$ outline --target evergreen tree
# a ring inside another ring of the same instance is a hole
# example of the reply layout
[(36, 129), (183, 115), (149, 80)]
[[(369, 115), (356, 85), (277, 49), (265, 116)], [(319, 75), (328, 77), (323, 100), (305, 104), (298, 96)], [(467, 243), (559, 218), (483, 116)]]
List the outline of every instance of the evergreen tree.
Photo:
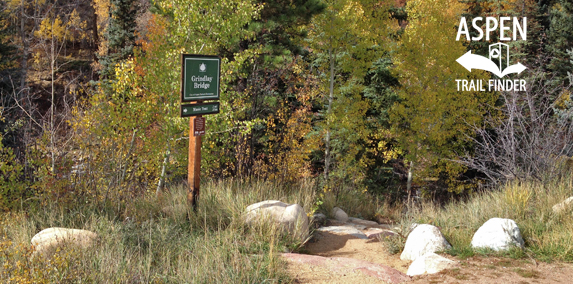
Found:
[(370, 102), (370, 106), (366, 113), (367, 126), (370, 130), (370, 134), (368, 138), (363, 141), (365, 149), (369, 149), (364, 155), (373, 162), (367, 169), (366, 176), (364, 182), (370, 192), (381, 192), (394, 194), (398, 192), (390, 192), (389, 190), (396, 181), (392, 165), (398, 156), (395, 150), (397, 142), (389, 133), (391, 127), (390, 110), (394, 104), (399, 102), (400, 99), (396, 91), (399, 86), (398, 78), (393, 74), (391, 69), (393, 64), (389, 54), (374, 62), (364, 79), (364, 83), (365, 87), (363, 93), (365, 98)]
[(259, 34), (257, 37), (259, 43), (264, 45), (267, 54), (276, 56), (284, 54), (285, 50), (294, 55), (301, 54), (303, 50), (300, 44), (300, 40), (306, 36), (306, 30), (300, 28), (309, 23), (312, 17), (322, 12), (325, 8), (324, 3), (320, 0), (273, 0), (271, 1), (259, 1), (264, 3), (264, 7), (261, 13), (261, 19), (253, 25)]
[[(272, 139), (276, 140), (272, 145), (279, 148), (285, 143), (289, 143), (288, 139), (281, 137), (271, 138), (269, 134), (270, 128), (268, 121), (278, 113), (283, 113), (278, 109), (287, 108), (282, 123), (286, 123), (301, 104), (296, 97), (295, 88), (301, 87), (300, 80), (300, 74), (295, 74), (293, 68), (298, 65), (299, 56), (309, 53), (301, 46), (306, 35), (306, 26), (314, 16), (321, 13), (326, 7), (321, 0), (278, 0), (264, 1), (257, 1), (263, 7), (258, 18), (246, 26), (247, 30), (251, 32), (256, 36), (241, 41), (238, 45), (228, 46), (219, 52), (225, 57), (233, 59), (238, 52), (252, 53), (252, 58), (241, 66), (242, 73), (233, 84), (236, 91), (246, 95), (246, 108), (242, 116), (242, 122), (253, 125), (248, 132), (238, 135), (245, 148), (246, 157), (237, 162), (235, 174), (252, 174), (255, 159), (261, 156), (270, 157), (273, 150), (268, 145)], [(276, 129), (284, 129), (285, 125), (277, 121)], [(270, 165), (271, 169), (277, 165)]]
[(566, 0), (559, 0), (552, 8), (550, 14), (551, 19), (548, 34), (548, 42), (547, 51), (551, 58), (548, 68), (554, 77), (553, 78), (553, 85), (558, 85), (562, 84), (567, 87), (570, 83), (567, 74), (569, 72), (573, 72), (573, 67), (569, 62), (569, 57), (566, 50), (573, 48), (573, 2)]
[[(0, 2), (0, 140), (2, 140), (5, 145), (10, 144), (11, 147), (15, 143), (7, 143), (11, 140), (6, 137), (8, 125), (18, 119), (18, 112), (15, 106), (13, 93), (14, 91), (13, 86), (19, 79), (19, 73), (17, 69), (17, 62), (16, 47), (10, 43), (10, 36), (13, 36), (14, 32), (13, 28), (9, 23), (8, 15), (5, 11), (5, 3)], [(5, 139), (1, 139), (3, 134)]]
[(9, 77), (8, 74), (3, 74), (9, 71), (14, 79), (14, 73), (12, 69), (15, 68), (15, 54), (16, 48), (10, 42), (10, 37), (14, 32), (9, 19), (8, 15), (5, 10), (7, 5), (3, 2), (0, 2), (0, 74), (2, 74), (0, 81), (0, 90), (1, 90), (10, 85), (7, 81)]
[(109, 23), (106, 35), (108, 42), (108, 50), (106, 55), (100, 58), (100, 62), (103, 67), (100, 74), (105, 79), (113, 79), (114, 75), (114, 68), (115, 64), (132, 56), (136, 37), (135, 35), (136, 19), (138, 8), (136, 0), (111, 0)]
[(322, 153), (315, 155), (324, 166), (322, 170), (325, 182), (336, 188), (362, 186), (367, 168), (373, 161), (367, 154), (371, 149), (378, 149), (377, 144), (372, 148), (371, 138), (382, 132), (378, 127), (370, 127), (376, 124), (378, 119), (368, 115), (369, 110), (374, 116), (377, 111), (371, 107), (373, 102), (380, 105), (386, 104), (383, 92), (389, 87), (384, 85), (387, 75), (387, 69), (390, 62), (378, 61), (383, 57), (388, 57), (383, 44), (390, 34), (394, 33), (397, 27), (392, 28), (389, 24), (389, 5), (375, 1), (327, 1), (328, 7), (324, 13), (314, 19), (308, 45), (313, 51), (315, 59), (313, 63), (318, 77), (322, 82), (321, 90), (323, 99), (316, 126), (317, 133), (324, 142)]

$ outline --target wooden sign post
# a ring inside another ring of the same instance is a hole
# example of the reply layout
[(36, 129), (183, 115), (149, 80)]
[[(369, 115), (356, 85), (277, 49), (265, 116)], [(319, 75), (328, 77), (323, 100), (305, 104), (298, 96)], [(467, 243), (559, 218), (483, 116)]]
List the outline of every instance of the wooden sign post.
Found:
[[(203, 103), (203, 100), (219, 100), (220, 70), (220, 57), (200, 55), (182, 54), (181, 59), (182, 64), (181, 81), (181, 98), (180, 117), (190, 117), (189, 124), (189, 142), (188, 185), (187, 202), (196, 210), (200, 189), (201, 149), (201, 136), (205, 134), (205, 119), (202, 115), (219, 113), (220, 106), (218, 102), (213, 102)], [(190, 104), (182, 104), (185, 102), (193, 102)]]
[(189, 146), (188, 179), (189, 189), (187, 195), (187, 200), (189, 204), (196, 208), (198, 196), (200, 191), (200, 179), (201, 157), (201, 135), (195, 135), (195, 120), (203, 117), (191, 117), (189, 121), (190, 132), (189, 133)]

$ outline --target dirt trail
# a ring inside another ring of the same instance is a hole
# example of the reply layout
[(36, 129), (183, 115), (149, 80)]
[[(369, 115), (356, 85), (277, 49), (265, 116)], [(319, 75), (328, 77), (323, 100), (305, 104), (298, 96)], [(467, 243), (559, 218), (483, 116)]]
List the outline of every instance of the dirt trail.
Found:
[[(460, 267), (452, 270), (447, 270), (437, 274), (412, 277), (410, 283), (490, 283), (494, 284), (509, 283), (521, 284), (532, 283), (573, 283), (573, 265), (564, 263), (541, 263), (526, 259), (516, 260), (505, 258), (487, 257), (475, 257), (463, 260), (447, 255), (441, 255), (460, 262)], [(400, 254), (391, 255), (387, 252), (383, 243), (370, 239), (364, 239), (354, 236), (330, 232), (317, 232), (314, 238), (303, 247), (303, 252), (312, 255), (335, 258), (341, 257), (362, 260), (391, 267), (405, 274), (411, 262), (400, 260)], [(358, 271), (342, 270), (332, 270), (332, 267), (311, 263), (301, 263), (294, 261), (288, 261), (288, 271), (296, 283), (358, 283), (362, 284), (375, 283), (386, 283), (376, 278)]]

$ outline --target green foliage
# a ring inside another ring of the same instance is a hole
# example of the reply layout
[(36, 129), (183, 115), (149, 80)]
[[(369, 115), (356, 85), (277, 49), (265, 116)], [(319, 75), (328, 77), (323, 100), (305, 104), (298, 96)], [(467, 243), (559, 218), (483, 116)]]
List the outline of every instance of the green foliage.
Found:
[(77, 188), (85, 198), (95, 202), (113, 200), (121, 202), (136, 195), (140, 194), (154, 184), (158, 176), (159, 162), (162, 149), (155, 146), (155, 136), (149, 133), (157, 122), (156, 114), (159, 109), (153, 109), (149, 97), (145, 96), (141, 88), (141, 78), (136, 74), (133, 62), (128, 61), (117, 66), (115, 76), (117, 80), (112, 82), (110, 90), (104, 91), (102, 86), (91, 97), (84, 109), (79, 107), (75, 109), (71, 126), (76, 134), (76, 159), (81, 162), (81, 167), (74, 175), (78, 181)]
[(569, 73), (573, 72), (573, 64), (569, 64), (569, 58), (567, 51), (573, 44), (573, 4), (569, 1), (564, 1), (560, 0), (555, 3), (550, 11), (550, 16), (551, 20), (548, 32), (548, 43), (547, 50), (551, 57), (548, 67), (554, 77), (552, 81), (557, 85), (568, 86), (572, 83), (567, 75)]
[(13, 137), (19, 130), (13, 126), (21, 124), (22, 118), (18, 116), (18, 111), (13, 108), (15, 107), (14, 96), (15, 90), (13, 82), (19, 79), (19, 73), (16, 69), (18, 56), (16, 47), (11, 40), (15, 32), (11, 24), (6, 2), (0, 4), (0, 133), (2, 136), (2, 143), (6, 146), (12, 147), (16, 146)]
[(136, 37), (135, 33), (136, 23), (136, 17), (138, 12), (137, 1), (133, 0), (111, 0), (109, 23), (107, 27), (106, 37), (108, 42), (107, 51), (105, 55), (100, 58), (100, 63), (102, 64), (103, 68), (100, 73), (103, 78), (110, 79), (114, 78), (115, 70), (115, 65), (128, 58), (133, 55)]
[[(313, 51), (313, 63), (322, 82), (321, 91), (324, 95), (321, 104), (321, 120), (316, 123), (317, 133), (324, 142), (324, 161), (325, 180), (337, 183), (337, 188), (348, 184), (353, 187), (365, 180), (365, 171), (372, 163), (372, 157), (366, 154), (373, 149), (368, 147), (369, 138), (377, 128), (368, 123), (367, 111), (383, 106), (384, 99), (379, 99), (377, 91), (389, 86), (372, 86), (374, 81), (383, 84), (385, 72), (379, 72), (378, 60), (386, 54), (382, 42), (391, 32), (388, 7), (380, 3), (369, 1), (327, 1), (328, 6), (323, 14), (316, 17), (312, 24), (308, 42)], [(373, 108), (371, 99), (376, 101)], [(369, 82), (365, 83), (365, 76)], [(364, 88), (369, 84), (371, 88)]]
[(368, 140), (362, 141), (366, 150), (365, 156), (373, 162), (366, 169), (364, 184), (365, 184), (370, 192), (374, 193), (383, 194), (394, 200), (400, 197), (400, 192), (392, 189), (396, 188), (396, 180), (392, 163), (397, 161), (399, 153), (396, 146), (396, 141), (389, 130), (390, 130), (392, 123), (390, 119), (390, 111), (393, 105), (400, 99), (396, 90), (399, 86), (398, 80), (392, 72), (393, 65), (389, 54), (375, 61), (365, 77), (365, 82), (364, 97), (370, 102), (370, 106), (366, 114), (367, 127), (369, 130)]
[[(188, 119), (178, 118), (179, 101), (180, 53), (215, 53), (217, 49), (234, 44), (240, 39), (249, 37), (250, 33), (242, 28), (258, 10), (257, 6), (240, 1), (220, 1), (215, 4), (203, 5), (194, 1), (158, 1), (157, 6), (165, 16), (153, 15), (148, 34), (149, 41), (140, 41), (141, 49), (135, 49), (135, 59), (122, 61), (115, 66), (113, 80), (99, 86), (83, 107), (75, 111), (72, 126), (78, 137), (77, 154), (88, 170), (80, 179), (79, 189), (87, 189), (86, 196), (93, 200), (121, 202), (149, 190), (158, 181), (163, 165), (173, 179), (186, 173), (187, 155)], [(230, 76), (223, 76), (221, 81), (222, 89), (222, 115), (210, 117), (207, 123), (211, 133), (231, 126), (234, 121), (226, 118), (235, 114), (227, 109), (232, 102), (225, 91)], [(233, 66), (223, 61), (221, 74), (232, 74)], [(192, 8), (199, 4), (210, 7), (206, 10)], [(203, 160), (209, 161), (208, 151)], [(203, 41), (189, 40), (202, 37)], [(209, 135), (205, 140), (209, 143)]]
[[(164, 147), (168, 149), (178, 149), (172, 142), (188, 135), (188, 119), (177, 118), (179, 105), (179, 86), (180, 68), (179, 53), (217, 54), (219, 50), (232, 48), (241, 41), (252, 38), (254, 33), (243, 28), (256, 17), (261, 8), (253, 2), (237, 1), (219, 1), (215, 3), (208, 1), (158, 1), (158, 6), (165, 17), (157, 16), (149, 45), (143, 47), (138, 63), (142, 72), (145, 85), (158, 103), (163, 106), (165, 113), (160, 114), (166, 122), (158, 124), (163, 130), (165, 143), (171, 143), (172, 147)], [(244, 103), (247, 94), (233, 90), (231, 83), (244, 72), (241, 67), (244, 62), (249, 62), (256, 55), (256, 51), (248, 50), (247, 51), (234, 53), (231, 60), (223, 58), (221, 66), (221, 113), (207, 117), (207, 134), (203, 138), (203, 147), (208, 150), (202, 152), (203, 167), (209, 175), (215, 170), (217, 174), (228, 175), (227, 171), (234, 167), (237, 155), (243, 151), (227, 145), (246, 145), (240, 139), (240, 133), (249, 133), (256, 121), (244, 121), (242, 118), (247, 108)], [(173, 151), (176, 161), (186, 161), (187, 151)], [(203, 12), (195, 7), (207, 7)], [(182, 140), (178, 145), (185, 145), (186, 141)]]
[[(9, 36), (13, 34), (13, 30), (10, 28), (8, 16), (5, 10), (6, 9), (4, 1), (0, 5), (0, 73), (6, 69), (13, 67), (14, 63), (14, 55), (16, 47), (9, 43)], [(5, 82), (2, 79), (2, 84), (6, 84), (9, 82)]]
[(393, 108), (391, 118), (395, 134), (406, 159), (413, 162), (414, 181), (424, 178), (443, 179), (448, 185), (449, 189), (458, 193), (468, 189), (467, 185), (456, 181), (459, 175), (465, 171), (465, 167), (453, 161), (461, 153), (465, 153), (470, 146), (468, 138), (472, 136), (472, 125), (479, 125), (487, 106), (493, 105), (495, 98), (493, 93), (473, 92), (457, 92), (455, 79), (487, 79), (485, 72), (473, 71), (471, 74), (456, 62), (457, 58), (464, 54), (466, 50), (462, 43), (455, 41), (455, 25), (459, 21), (460, 5), (448, 0), (437, 0), (435, 1), (417, 1), (409, 2), (407, 8), (410, 23), (402, 36), (399, 49), (395, 54), (396, 72), (401, 86), (398, 93), (401, 100)]
[(23, 167), (15, 156), (12, 148), (5, 147), (2, 141), (2, 133), (0, 133), (0, 210), (12, 209), (20, 207), (20, 202), (27, 197), (25, 184), (22, 180), (23, 171)]
[(293, 1), (279, 0), (272, 0), (270, 1), (258, 1), (264, 6), (260, 13), (260, 18), (249, 24), (249, 29), (256, 33), (256, 37), (251, 40), (243, 44), (250, 46), (260, 46), (263, 48), (261, 57), (257, 59), (258, 63), (267, 66), (271, 66), (280, 70), (290, 57), (303, 54), (303, 49), (300, 43), (307, 33), (305, 26), (309, 24), (313, 16), (321, 14), (325, 7), (321, 0), (297, 0)]
[(383, 236), (379, 237), (380, 239), (384, 244), (385, 249), (386, 249), (389, 254), (397, 254), (402, 252), (405, 246), (405, 241), (402, 237), (398, 235), (399, 236)]
[(377, 59), (372, 65), (365, 77), (365, 82), (364, 97), (370, 100), (372, 105), (366, 114), (370, 120), (375, 120), (371, 123), (373, 128), (382, 127), (388, 129), (391, 125), (389, 110), (394, 104), (399, 101), (399, 97), (396, 93), (394, 89), (399, 86), (398, 80), (392, 72), (392, 68), (393, 64), (389, 54), (384, 57)]
[(309, 66), (303, 60), (306, 53), (301, 44), (307, 29), (306, 26), (312, 17), (324, 9), (324, 5), (319, 1), (285, 1), (280, 0), (261, 3), (260, 16), (248, 25), (247, 29), (253, 32), (255, 36), (244, 40), (237, 46), (223, 51), (224, 54), (240, 50), (252, 54), (250, 58), (240, 63), (238, 76), (231, 81), (232, 91), (243, 96), (240, 101), (235, 102), (244, 107), (236, 118), (250, 128), (245, 130), (231, 133), (242, 151), (235, 152), (230, 160), (234, 160), (235, 168), (227, 171), (237, 176), (253, 176), (290, 181), (310, 175), (309, 165), (307, 161), (308, 153), (317, 147), (315, 139), (307, 135), (312, 129), (312, 104), (317, 95), (315, 78), (307, 72)]

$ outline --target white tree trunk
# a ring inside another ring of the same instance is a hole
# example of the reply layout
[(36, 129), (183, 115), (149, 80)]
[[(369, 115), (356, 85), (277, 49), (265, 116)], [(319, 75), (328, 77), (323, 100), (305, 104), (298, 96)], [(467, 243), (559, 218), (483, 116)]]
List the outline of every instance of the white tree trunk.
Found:
[(408, 195), (410, 195), (412, 182), (412, 171), (413, 163), (414, 162), (410, 161), (410, 165), (408, 170), (407, 183), (407, 189)]

